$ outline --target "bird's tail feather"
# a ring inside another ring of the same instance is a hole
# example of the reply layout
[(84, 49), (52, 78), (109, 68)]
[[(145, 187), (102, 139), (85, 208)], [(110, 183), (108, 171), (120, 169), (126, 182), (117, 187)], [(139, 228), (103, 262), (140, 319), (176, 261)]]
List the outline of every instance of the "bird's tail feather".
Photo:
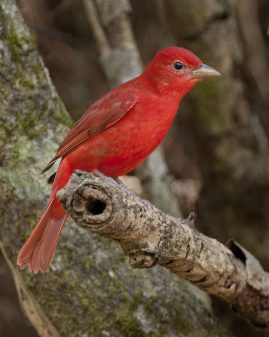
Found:
[(29, 270), (36, 273), (40, 271), (43, 272), (47, 269), (53, 257), (60, 234), (66, 219), (67, 214), (55, 195), (50, 198), (48, 206), (32, 233), (21, 249), (18, 256), (17, 263), (22, 269), (28, 266)]

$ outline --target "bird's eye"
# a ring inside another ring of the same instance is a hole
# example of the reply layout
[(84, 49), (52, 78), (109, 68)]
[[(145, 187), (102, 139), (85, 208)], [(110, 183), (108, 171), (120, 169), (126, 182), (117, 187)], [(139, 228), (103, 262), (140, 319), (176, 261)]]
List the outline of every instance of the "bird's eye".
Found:
[(173, 65), (174, 69), (178, 70), (182, 70), (184, 68), (184, 64), (178, 61), (174, 62)]

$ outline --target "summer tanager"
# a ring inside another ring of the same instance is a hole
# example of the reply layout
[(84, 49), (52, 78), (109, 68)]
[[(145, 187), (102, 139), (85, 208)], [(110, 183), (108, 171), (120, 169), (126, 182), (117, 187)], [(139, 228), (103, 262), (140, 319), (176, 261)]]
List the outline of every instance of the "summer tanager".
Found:
[(102, 97), (89, 108), (84, 115), (67, 135), (60, 146), (56, 154), (48, 164), (44, 171), (50, 168), (57, 159), (61, 159), (53, 184), (47, 207), (32, 233), (19, 252), (17, 263), (22, 268), (28, 267), (31, 272), (44, 272), (48, 267), (53, 257), (60, 234), (67, 216), (66, 212), (57, 197), (57, 191), (64, 187), (73, 171), (77, 169), (88, 171), (99, 171), (108, 176), (117, 177), (125, 174), (137, 167), (160, 143), (166, 135), (177, 112), (181, 99), (200, 81), (205, 77), (221, 75), (216, 70), (203, 64), (199, 58), (191, 52), (185, 49), (176, 47), (170, 47), (159, 51), (141, 75), (117, 87)]

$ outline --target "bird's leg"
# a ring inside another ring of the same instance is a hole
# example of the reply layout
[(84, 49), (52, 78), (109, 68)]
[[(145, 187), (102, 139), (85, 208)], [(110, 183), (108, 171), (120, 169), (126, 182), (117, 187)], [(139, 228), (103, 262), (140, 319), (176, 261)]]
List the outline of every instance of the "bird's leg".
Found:
[(124, 185), (124, 183), (116, 176), (109, 177), (104, 174), (98, 170), (97, 169), (92, 172), (96, 177), (97, 177), (101, 179), (105, 179), (109, 178), (116, 182), (116, 183), (120, 185)]
[(107, 176), (103, 174), (103, 173), (96, 169), (96, 171), (95, 169), (92, 173), (97, 177), (101, 179), (103, 179), (107, 178)]
[(117, 183), (120, 185), (124, 185), (123, 182), (118, 178), (120, 177), (114, 176), (111, 178)]

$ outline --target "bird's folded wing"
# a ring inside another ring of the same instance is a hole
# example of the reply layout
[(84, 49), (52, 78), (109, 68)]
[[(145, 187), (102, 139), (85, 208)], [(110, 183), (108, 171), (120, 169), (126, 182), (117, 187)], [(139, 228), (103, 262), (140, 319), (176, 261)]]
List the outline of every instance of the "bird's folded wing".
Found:
[(66, 136), (57, 151), (55, 155), (42, 172), (47, 171), (54, 163), (58, 159), (65, 156), (74, 150), (90, 138), (118, 122), (135, 105), (138, 100), (138, 93), (136, 90), (132, 89), (117, 88), (99, 99), (99, 100), (92, 105), (75, 125)]

